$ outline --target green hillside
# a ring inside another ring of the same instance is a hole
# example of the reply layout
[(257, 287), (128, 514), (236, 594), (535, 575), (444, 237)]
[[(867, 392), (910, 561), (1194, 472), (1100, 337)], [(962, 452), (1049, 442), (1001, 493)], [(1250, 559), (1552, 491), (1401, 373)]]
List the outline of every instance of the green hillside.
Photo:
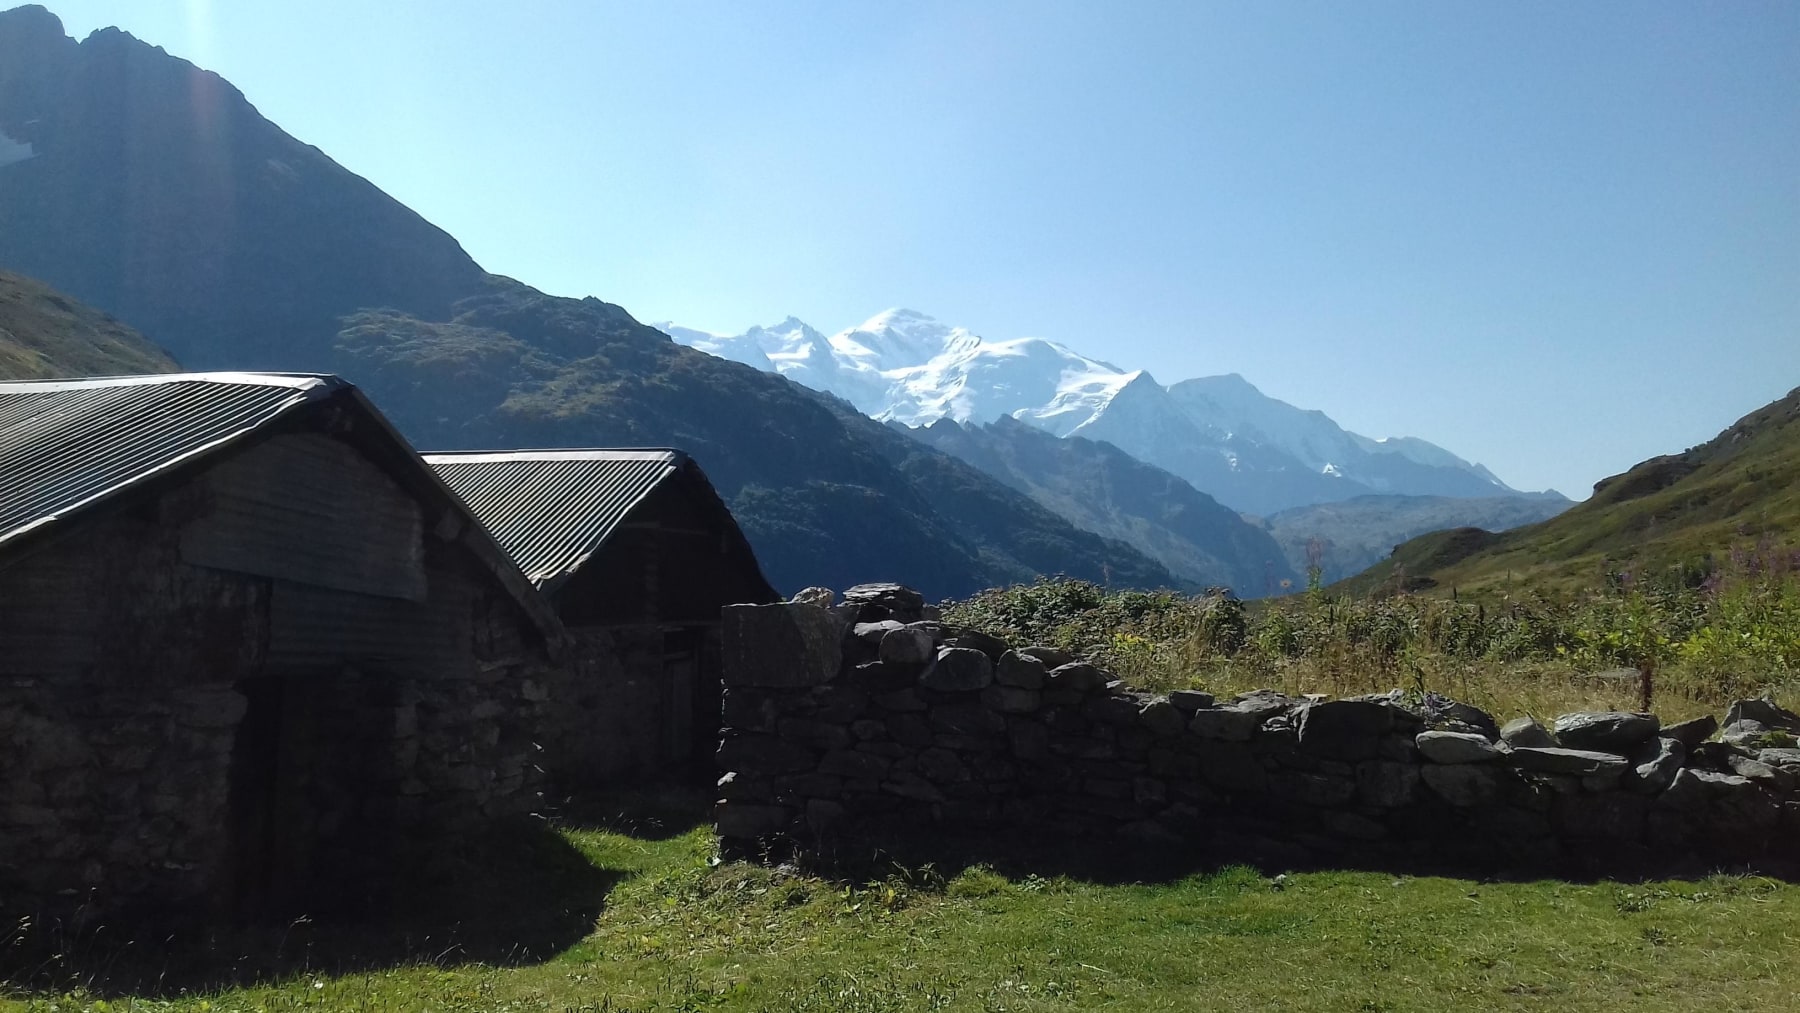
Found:
[(1712, 440), (1679, 454), (1656, 457), (1597, 484), (1592, 498), (1547, 521), (1496, 535), (1470, 530), (1431, 533), (1398, 546), (1390, 558), (1336, 587), (1349, 593), (1430, 587), (1468, 591), (1492, 590), (1510, 584), (1561, 590), (1594, 585), (1609, 573), (1654, 571), (1716, 558), (1739, 546), (1764, 540), (1788, 541), (1800, 534), (1800, 393), (1800, 388), (1743, 418)]
[(0, 379), (29, 379), (174, 371), (176, 364), (164, 351), (113, 318), (76, 302), (35, 280), (0, 271)]

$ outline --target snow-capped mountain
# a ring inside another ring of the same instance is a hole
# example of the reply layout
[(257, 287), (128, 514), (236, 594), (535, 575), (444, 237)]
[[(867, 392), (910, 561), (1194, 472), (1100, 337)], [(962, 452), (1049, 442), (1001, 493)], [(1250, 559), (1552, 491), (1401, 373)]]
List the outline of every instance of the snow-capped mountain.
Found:
[(1258, 514), (1374, 493), (1473, 497), (1514, 493), (1489, 471), (1427, 441), (1410, 437), (1373, 439), (1346, 431), (1320, 411), (1307, 411), (1265, 395), (1238, 374), (1188, 379), (1165, 388), (1144, 370), (1126, 370), (1038, 337), (991, 341), (911, 310), (892, 309), (829, 337), (795, 318), (735, 335), (717, 335), (664, 323), (655, 325), (680, 343), (782, 375), (841, 397), (877, 419), (918, 427), (946, 418), (983, 423), (1008, 415), (1056, 435), (1103, 440), (1179, 476), (1235, 509)]

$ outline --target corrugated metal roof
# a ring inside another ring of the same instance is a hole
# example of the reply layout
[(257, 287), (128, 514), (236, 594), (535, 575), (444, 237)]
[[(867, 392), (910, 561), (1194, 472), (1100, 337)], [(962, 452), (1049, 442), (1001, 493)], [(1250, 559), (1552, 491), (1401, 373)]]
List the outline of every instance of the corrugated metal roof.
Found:
[(495, 537), (533, 583), (542, 588), (558, 582), (578, 569), (600, 546), (645, 496), (680, 470), (688, 458), (679, 451), (663, 449), (586, 449), (479, 453), (425, 454), (425, 459)]
[(108, 498), (180, 464), (243, 437), (305, 403), (326, 397), (351, 386), (335, 377), (309, 374), (233, 373), (192, 373), (134, 377), (0, 383), (0, 547), (64, 516)]

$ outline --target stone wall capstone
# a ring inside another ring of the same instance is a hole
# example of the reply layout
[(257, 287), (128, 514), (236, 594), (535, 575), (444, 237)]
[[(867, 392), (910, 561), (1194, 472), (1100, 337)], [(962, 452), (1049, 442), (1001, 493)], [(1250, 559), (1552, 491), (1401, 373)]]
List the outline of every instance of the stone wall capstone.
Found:
[(836, 606), (801, 602), (725, 609), (725, 678), (715, 827), (728, 848), (749, 854), (778, 843), (812, 850), (845, 841), (876, 842), (931, 829), (980, 833), (1011, 831), (1130, 840), (1185, 849), (1210, 859), (1296, 866), (1328, 864), (1617, 873), (1749, 865), (1783, 872), (1800, 856), (1800, 717), (1762, 700), (1734, 705), (1720, 740), (1710, 719), (1664, 728), (1651, 714), (1565, 714), (1549, 729), (1527, 718), (1501, 726), (1477, 708), (1436, 697), (1410, 701), (1399, 693), (1334, 700), (1257, 691), (1221, 701), (1198, 689), (1155, 695), (1133, 691), (1098, 667), (1050, 648), (1013, 645), (932, 619), (917, 595), (895, 585), (864, 585)]

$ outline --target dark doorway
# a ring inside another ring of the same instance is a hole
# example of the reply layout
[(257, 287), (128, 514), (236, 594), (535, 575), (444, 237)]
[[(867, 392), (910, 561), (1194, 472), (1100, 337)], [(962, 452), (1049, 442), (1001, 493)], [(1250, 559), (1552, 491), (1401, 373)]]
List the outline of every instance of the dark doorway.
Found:
[(314, 675), (249, 679), (235, 686), (249, 703), (234, 744), (228, 799), (230, 854), (227, 914), (241, 922), (281, 920), (304, 914), (361, 912), (379, 904), (385, 891), (375, 888), (391, 870), (393, 802), (396, 786), (392, 771), (394, 700), (390, 688), (351, 674), (336, 679)]

